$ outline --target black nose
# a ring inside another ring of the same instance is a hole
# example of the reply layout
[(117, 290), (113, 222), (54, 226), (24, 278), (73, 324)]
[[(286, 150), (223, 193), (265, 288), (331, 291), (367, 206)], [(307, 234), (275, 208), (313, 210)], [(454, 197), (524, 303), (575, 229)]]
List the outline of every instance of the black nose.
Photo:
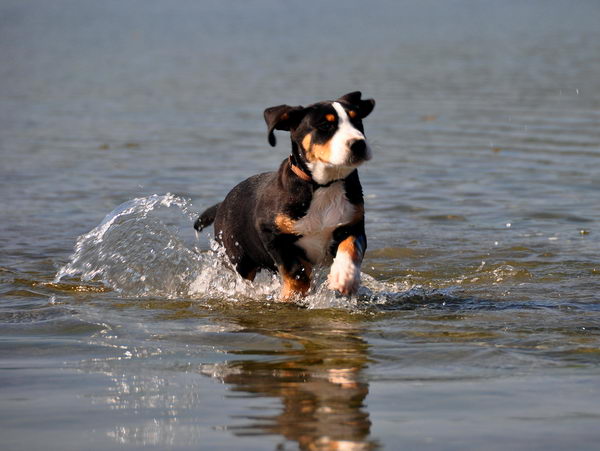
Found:
[(367, 148), (366, 141), (361, 139), (362, 140), (357, 140), (352, 143), (350, 147), (351, 153), (352, 151), (352, 156), (357, 160), (361, 160), (365, 158)]

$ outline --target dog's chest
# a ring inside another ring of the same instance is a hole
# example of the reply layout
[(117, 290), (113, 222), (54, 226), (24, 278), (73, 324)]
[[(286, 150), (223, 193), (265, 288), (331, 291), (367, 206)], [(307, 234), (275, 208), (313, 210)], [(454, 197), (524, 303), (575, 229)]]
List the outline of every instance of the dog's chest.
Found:
[(356, 213), (356, 207), (348, 201), (342, 181), (325, 188), (321, 188), (315, 191), (309, 208), (305, 216), (296, 221), (294, 228), (296, 233), (302, 235), (297, 244), (304, 249), (310, 261), (315, 264), (323, 262), (327, 256), (332, 237), (333, 231), (340, 226), (351, 222)]

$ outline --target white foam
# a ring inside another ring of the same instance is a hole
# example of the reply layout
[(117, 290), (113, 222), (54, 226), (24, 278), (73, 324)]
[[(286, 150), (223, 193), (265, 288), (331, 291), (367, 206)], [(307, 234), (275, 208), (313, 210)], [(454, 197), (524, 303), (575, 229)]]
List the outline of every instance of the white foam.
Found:
[[(209, 249), (201, 250), (196, 247), (194, 242), (187, 243), (178, 230), (169, 226), (159, 217), (158, 210), (167, 215), (170, 224), (174, 218), (184, 219), (182, 226), (191, 228), (196, 215), (189, 201), (169, 194), (130, 200), (117, 207), (96, 227), (76, 240), (75, 250), (68, 263), (57, 272), (55, 283), (67, 278), (78, 278), (83, 281), (99, 281), (124, 297), (154, 297), (194, 299), (199, 301), (216, 300), (227, 302), (277, 302), (281, 288), (280, 276), (264, 271), (258, 274), (254, 282), (246, 281), (233, 271), (227, 261), (224, 250), (212, 240)], [(408, 296), (420, 295), (419, 287), (403, 284), (381, 282), (366, 274), (361, 273), (362, 285), (354, 297), (343, 296), (327, 288), (328, 267), (315, 268), (310, 290), (306, 297), (297, 302), (308, 309), (338, 308), (350, 310), (360, 310), (376, 305), (384, 305), (402, 302)]]

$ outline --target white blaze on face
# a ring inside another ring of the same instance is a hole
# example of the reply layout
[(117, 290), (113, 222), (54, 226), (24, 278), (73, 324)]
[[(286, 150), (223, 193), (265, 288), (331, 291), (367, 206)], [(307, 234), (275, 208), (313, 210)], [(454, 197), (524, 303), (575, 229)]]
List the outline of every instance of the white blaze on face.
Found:
[[(364, 134), (354, 126), (345, 110), (339, 102), (333, 102), (332, 105), (338, 115), (338, 128), (329, 143), (330, 152), (327, 161), (319, 160), (307, 163), (313, 178), (317, 183), (324, 184), (328, 183), (333, 180), (343, 179), (349, 175), (360, 163), (356, 164), (351, 163), (351, 154), (350, 146), (357, 140), (365, 140)], [(371, 148), (367, 145), (364, 160), (369, 160), (371, 157)]]
[[(348, 115), (340, 103), (336, 102), (331, 103), (338, 115), (338, 128), (331, 141), (331, 145), (330, 164), (343, 166), (348, 165), (351, 155), (350, 147), (353, 142), (357, 140), (365, 140), (365, 135), (352, 124)], [(370, 150), (367, 145), (367, 151), (366, 160), (370, 159)]]

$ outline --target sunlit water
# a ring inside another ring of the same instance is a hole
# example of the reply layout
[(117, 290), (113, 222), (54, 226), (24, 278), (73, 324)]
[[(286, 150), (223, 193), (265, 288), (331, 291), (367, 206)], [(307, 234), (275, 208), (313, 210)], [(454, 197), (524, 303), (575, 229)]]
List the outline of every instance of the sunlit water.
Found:
[[(600, 51), (600, 6), (593, 2), (404, 1), (400, 2), (174, 2), (25, 2), (8, 0), (0, 5), (0, 310), (0, 424), (3, 449), (438, 449), (597, 449), (600, 414)], [(359, 294), (347, 299), (326, 289), (326, 270), (319, 271), (308, 296), (295, 306), (276, 303), (280, 280), (265, 272), (252, 284), (232, 274), (209, 233), (196, 237), (191, 226), (199, 212), (221, 199), (234, 184), (252, 174), (276, 168), (288, 151), (283, 132), (275, 149), (268, 146), (262, 112), (268, 106), (330, 99), (359, 88), (378, 103), (365, 125), (375, 156), (360, 172), (366, 199), (367, 251)]]

